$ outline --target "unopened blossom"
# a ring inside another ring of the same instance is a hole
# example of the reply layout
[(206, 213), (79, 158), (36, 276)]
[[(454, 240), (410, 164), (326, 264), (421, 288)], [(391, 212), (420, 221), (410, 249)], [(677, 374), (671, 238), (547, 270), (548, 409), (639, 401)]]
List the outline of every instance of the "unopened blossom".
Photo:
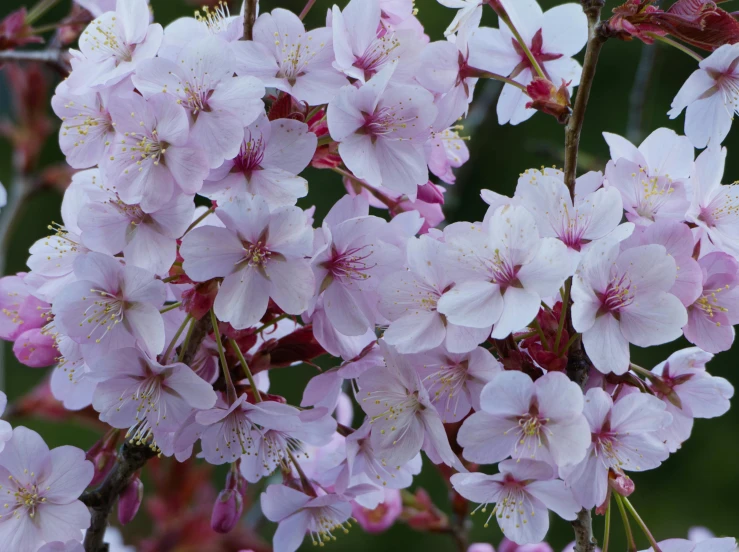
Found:
[(86, 246), (93, 250), (113, 255), (123, 252), (126, 262), (159, 275), (166, 274), (176, 259), (177, 240), (184, 234), (192, 221), (195, 207), (191, 197), (181, 194), (176, 194), (156, 210), (145, 212), (139, 204), (128, 204), (123, 202), (118, 195), (109, 190), (99, 190), (95, 197), (81, 208), (78, 223), (83, 232), (82, 239)]
[[(556, 471), (547, 463), (525, 459), (519, 461), (509, 460), (499, 463), (500, 474), (488, 475), (480, 473), (464, 474), (456, 474), (451, 477), (451, 482), (455, 490), (465, 498), (479, 504), (473, 513), (481, 513), (485, 518), (485, 527), (495, 516), (502, 531), (507, 538), (518, 544), (531, 544), (541, 542), (546, 536), (549, 526), (549, 510), (553, 511), (565, 520), (575, 520), (580, 507), (562, 481), (556, 478)], [(486, 513), (490, 504), (495, 504), (490, 513)]]
[(34, 288), (26, 283), (27, 275), (23, 273), (0, 278), (0, 338), (9, 341), (15, 341), (20, 335), (29, 330), (42, 328), (47, 322), (51, 306), (33, 295)]
[(584, 257), (578, 273), (573, 281), (572, 296), (573, 300), (572, 317), (575, 330), (582, 333), (585, 349), (596, 368), (603, 373), (623, 374), (628, 370), (630, 357), (629, 344), (645, 347), (671, 342), (681, 336), (683, 327), (688, 321), (686, 311), (680, 300), (668, 291), (675, 285), (677, 270), (674, 259), (668, 255), (664, 247), (659, 245), (649, 245), (636, 247), (620, 252), (618, 244), (603, 243), (602, 247), (592, 247)]
[(385, 366), (379, 366), (364, 373), (358, 380), (360, 406), (372, 420), (371, 441), (373, 449), (389, 466), (400, 466), (411, 460), (422, 448), (431, 449), (441, 461), (450, 466), (462, 466), (451, 448), (440, 417), (430, 400), (428, 394), (419, 377), (411, 365), (409, 359), (399, 354), (381, 340), (380, 346), (385, 362)]
[(533, 382), (529, 376), (521, 372), (507, 371), (499, 374), (483, 388), (480, 398), (480, 410), (465, 420), (459, 432), (458, 442), (464, 448), (463, 457), (475, 463), (490, 464), (512, 457), (517, 460), (526, 459), (543, 461), (559, 467), (574, 464), (582, 460), (590, 443), (590, 434), (587, 421), (583, 414), (583, 394), (579, 387), (562, 373), (551, 372)]
[(6, 549), (21, 552), (36, 552), (43, 543), (61, 540), (81, 541), (85, 529), (90, 526), (90, 513), (87, 508), (78, 498), (90, 482), (94, 471), (91, 463), (85, 460), (85, 452), (72, 446), (63, 446), (50, 450), (39, 434), (24, 427), (18, 427), (13, 430), (13, 435), (0, 454), (0, 478), (3, 482), (0, 495), (5, 506), (0, 521), (0, 541)]
[(118, 83), (135, 71), (142, 61), (155, 56), (162, 41), (163, 30), (160, 24), (150, 24), (149, 6), (147, 0), (117, 0), (115, 11), (105, 12), (94, 20), (83, 32), (79, 41), (80, 52), (73, 55), (72, 65), (74, 70), (68, 82), (72, 90), (107, 87)]
[(267, 519), (279, 524), (273, 540), (274, 552), (295, 552), (301, 545), (307, 533), (314, 545), (332, 541), (341, 533), (347, 533), (351, 525), (348, 521), (352, 513), (352, 508), (347, 499), (335, 494), (325, 494), (315, 498), (287, 486), (274, 484), (267, 487), (266, 491), (261, 494), (260, 500), (262, 511)]
[(699, 259), (697, 263), (703, 274), (702, 286), (699, 296), (693, 304), (688, 307), (688, 322), (684, 329), (685, 337), (691, 342), (710, 353), (717, 353), (731, 349), (735, 334), (733, 326), (739, 323), (739, 264), (735, 257), (721, 252), (712, 252)]
[(19, 335), (13, 345), (13, 352), (20, 363), (26, 366), (34, 368), (41, 368), (50, 366), (54, 364), (59, 355), (56, 345), (56, 341), (50, 330), (39, 328), (28, 330)]
[(739, 47), (735, 44), (725, 44), (699, 63), (699, 69), (692, 73), (675, 98), (668, 114), (672, 120), (678, 117), (686, 109), (685, 132), (695, 147), (702, 148), (708, 146), (719, 147), (729, 133), (734, 115), (739, 110), (739, 70), (736, 65), (739, 58)]
[(558, 239), (540, 237), (535, 218), (524, 207), (504, 206), (497, 209), (491, 207), (483, 224), (457, 223), (445, 228), (445, 240), (449, 247), (449, 272), (457, 284), (444, 294), (438, 303), (438, 310), (453, 324), (478, 328), (485, 328), (494, 323), (492, 334), (494, 338), (503, 338), (527, 326), (539, 311), (542, 298), (555, 296), (567, 277), (574, 273), (574, 264), (567, 254), (567, 246)]
[(430, 136), (431, 126), (437, 114), (431, 93), (418, 86), (408, 85), (388, 85), (396, 67), (388, 65), (360, 88), (345, 86), (328, 106), (328, 124), (332, 139), (339, 141), (339, 152), (343, 161), (355, 176), (366, 181), (373, 186), (381, 185), (415, 199), (417, 187), (428, 182), (428, 170), (425, 158), (424, 143)]
[(634, 392), (620, 397), (616, 400), (600, 388), (592, 388), (585, 394), (585, 406), (583, 412), (588, 421), (592, 438), (587, 454), (580, 463), (560, 469), (566, 485), (571, 489), (579, 505), (589, 509), (603, 504), (607, 497), (609, 473), (621, 474), (625, 471), (642, 471), (656, 468), (669, 456), (668, 447), (662, 442), (659, 431), (671, 423), (672, 417), (666, 410), (663, 402), (653, 396), (644, 393)]
[(686, 220), (693, 223), (703, 230), (711, 244), (716, 248), (739, 258), (739, 186), (734, 184), (722, 185), (721, 181), (724, 171), (727, 153), (726, 148), (715, 148), (711, 147), (704, 151), (696, 160), (694, 176), (691, 180), (693, 188), (693, 199), (686, 216)]
[(469, 159), (470, 153), (465, 141), (459, 134), (460, 127), (454, 126), (440, 129), (432, 128), (432, 135), (425, 145), (427, 161), (430, 172), (449, 184), (456, 183), (456, 177), (452, 169), (462, 167)]
[(529, 212), (536, 217), (539, 232), (542, 237), (555, 237), (561, 240), (575, 257), (592, 241), (599, 239), (613, 231), (620, 222), (623, 215), (623, 209), (620, 195), (616, 189), (597, 186), (593, 191), (590, 182), (602, 179), (602, 175), (595, 173), (582, 176), (575, 188), (574, 204), (560, 171), (540, 171), (532, 169), (524, 172), (519, 179), (515, 195)]
[(117, 132), (114, 152), (102, 167), (107, 182), (116, 182), (116, 191), (122, 200), (129, 204), (140, 204), (143, 210), (148, 212), (158, 209), (171, 199), (176, 190), (190, 195), (199, 191), (209, 171), (208, 157), (202, 146), (190, 141), (190, 130), (187, 112), (172, 95), (160, 92), (146, 99), (137, 95), (123, 98), (111, 105), (110, 110)]
[[(8, 422), (0, 419), (0, 452), (2, 452), (6, 442), (11, 439), (12, 435), (12, 428)], [(2, 416), (4, 412), (7, 405), (7, 395), (0, 391), (0, 416)]]
[(333, 67), (334, 55), (332, 44), (332, 29), (324, 27), (306, 31), (302, 21), (293, 13), (284, 9), (278, 8), (269, 13), (263, 13), (256, 21), (253, 31), (254, 41), (241, 41), (233, 46), (236, 74), (258, 77), (267, 88), (275, 88), (291, 95), (299, 102), (305, 102), (311, 105), (320, 105), (330, 102), (341, 87), (347, 84), (346, 78)]
[(263, 113), (250, 125), (244, 129), (244, 139), (237, 154), (231, 159), (226, 160), (220, 167), (211, 171), (199, 194), (221, 201), (238, 197), (243, 197), (248, 194), (262, 196), (271, 206), (295, 205), (298, 199), (306, 196), (308, 192), (308, 181), (298, 176), (310, 163), (316, 151), (317, 138), (303, 122), (291, 119), (278, 119), (271, 121)]
[[(544, 12), (535, 0), (515, 1), (506, 0), (501, 3), (545, 75), (555, 86), (565, 83), (570, 93), (580, 80), (581, 66), (573, 57), (585, 46), (588, 37), (587, 20), (580, 6), (573, 3), (561, 5)], [(470, 41), (470, 63), (473, 67), (508, 77), (525, 86), (538, 76), (527, 56), (509, 28), (501, 21), (500, 29), (482, 28), (476, 30)], [(535, 109), (525, 107), (531, 99), (519, 88), (506, 83), (496, 107), (500, 124), (510, 123), (515, 125), (527, 120), (536, 113)]]
[(481, 409), (480, 396), (483, 388), (501, 372), (503, 368), (499, 361), (485, 347), (477, 347), (471, 351), (463, 354), (449, 352), (441, 347), (415, 357), (413, 361), (434, 405), (445, 423), (452, 423), (462, 421), (473, 408), (476, 412)]
[(369, 509), (357, 504), (353, 505), (352, 512), (353, 516), (365, 532), (371, 534), (382, 533), (391, 527), (400, 516), (403, 508), (401, 494), (397, 489), (384, 489), (384, 501), (373, 509)]
[(194, 409), (204, 410), (213, 407), (216, 401), (216, 395), (211, 385), (203, 380), (187, 365), (180, 363), (161, 365), (135, 348), (118, 349), (92, 364), (92, 376), (100, 381), (94, 392), (93, 406), (100, 414), (100, 419), (113, 427), (127, 430), (126, 439), (134, 443), (158, 447), (158, 443), (167, 433), (177, 431)]
[[(685, 539), (670, 539), (659, 542), (658, 544), (662, 552), (735, 552), (737, 545), (736, 538), (713, 538), (696, 543)], [(654, 552), (654, 548), (650, 548), (641, 552)]]
[(158, 354), (164, 347), (164, 325), (159, 311), (165, 299), (165, 286), (148, 271), (134, 266), (123, 266), (118, 259), (99, 253), (92, 252), (76, 259), (74, 266), (78, 281), (67, 286), (54, 302), (52, 309), (57, 330), (79, 343), (99, 346), (103, 351), (136, 345), (153, 354)]
[(244, 138), (244, 127), (254, 122), (263, 111), (264, 85), (254, 77), (234, 77), (234, 62), (224, 54), (224, 41), (215, 36), (188, 43), (172, 60), (158, 57), (141, 63), (132, 79), (135, 86), (147, 98), (163, 92), (174, 97), (188, 113), (192, 121), (190, 140), (205, 151), (211, 168), (219, 167), (225, 159), (233, 158), (238, 152)]
[[(706, 365), (714, 356), (696, 347), (692, 347), (675, 352), (664, 362), (656, 366), (652, 372), (661, 378), (659, 386), (653, 381), (651, 385), (655, 395), (664, 401), (667, 411), (672, 414), (672, 423), (663, 429), (660, 436), (672, 453), (678, 450), (683, 442), (687, 440), (691, 434), (694, 418), (714, 418), (724, 415), (730, 408), (730, 400), (734, 394), (734, 388), (726, 379), (710, 375), (706, 370)], [(679, 406), (675, 404), (673, 399), (665, 393), (673, 393), (679, 400)]]
[(180, 251), (184, 259), (183, 269), (194, 281), (205, 281), (215, 278), (224, 278), (214, 304), (215, 313), (220, 320), (231, 323), (234, 328), (243, 329), (255, 324), (263, 317), (271, 297), (286, 313), (299, 314), (306, 310), (314, 287), (314, 276), (305, 257), (310, 254), (312, 234), (304, 212), (296, 207), (281, 207), (271, 211), (266, 201), (260, 197), (245, 196), (226, 203), (216, 211), (227, 228), (207, 227), (196, 228), (184, 238)]
[(407, 269), (395, 272), (384, 279), (379, 289), (380, 297), (379, 310), (390, 322), (384, 336), (385, 341), (403, 353), (416, 353), (430, 350), (443, 344), (451, 353), (465, 353), (472, 350), (490, 335), (491, 327), (478, 328), (461, 326), (451, 322), (438, 311), (438, 303), (444, 293), (454, 285), (454, 280), (446, 265), (446, 245), (427, 236), (409, 240), (407, 251)]
[(318, 248), (311, 262), (316, 282), (316, 295), (323, 297), (323, 304), (328, 320), (339, 333), (349, 336), (362, 336), (382, 319), (377, 314), (379, 294), (384, 287), (383, 277), (402, 266), (403, 252), (389, 243), (389, 230), (387, 222), (381, 218), (369, 215), (369, 205), (362, 196), (353, 197), (346, 195), (332, 207), (316, 237)]

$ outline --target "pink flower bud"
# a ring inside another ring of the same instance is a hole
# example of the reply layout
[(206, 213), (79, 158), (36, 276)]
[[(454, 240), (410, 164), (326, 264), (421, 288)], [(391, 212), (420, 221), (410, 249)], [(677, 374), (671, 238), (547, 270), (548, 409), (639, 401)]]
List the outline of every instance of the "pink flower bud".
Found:
[(615, 477), (612, 471), (609, 475), (609, 484), (612, 490), (621, 496), (628, 497), (635, 491), (635, 484), (632, 479), (624, 474), (616, 474)]
[(391, 527), (400, 515), (402, 511), (402, 503), (400, 491), (393, 489), (385, 489), (385, 498), (384, 502), (378, 505), (375, 509), (371, 510), (354, 503), (353, 508), (353, 515), (361, 527), (368, 533), (380, 533), (385, 531)]
[(422, 186), (418, 186), (418, 199), (427, 203), (444, 205), (444, 196), (439, 187), (431, 182), (428, 182)]
[(132, 521), (136, 515), (143, 500), (144, 488), (143, 483), (136, 475), (121, 494), (118, 504), (118, 519), (121, 525), (125, 525)]
[(235, 490), (228, 489), (220, 492), (215, 502), (212, 513), (211, 522), (211, 528), (216, 532), (224, 534), (228, 533), (234, 529), (240, 519), (243, 509), (243, 500), (240, 493)]
[(41, 328), (35, 328), (26, 331), (20, 334), (13, 345), (13, 351), (18, 361), (27, 366), (34, 368), (41, 368), (51, 366), (60, 355), (56, 347), (56, 343), (54, 337), (46, 333)]

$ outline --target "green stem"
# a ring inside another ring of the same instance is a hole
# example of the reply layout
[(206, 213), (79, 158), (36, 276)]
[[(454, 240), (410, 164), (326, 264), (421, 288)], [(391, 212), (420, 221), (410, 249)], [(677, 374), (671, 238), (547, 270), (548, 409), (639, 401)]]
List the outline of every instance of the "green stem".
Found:
[(199, 217), (194, 221), (190, 225), (185, 232), (185, 235), (193, 229), (204, 220), (211, 214), (215, 212), (215, 208), (213, 206), (207, 210)]
[(58, 0), (40, 0), (27, 14), (25, 20), (26, 24), (30, 25), (46, 13), (50, 9), (60, 1)]
[(257, 387), (256, 383), (240, 348), (236, 342), (233, 338), (229, 338), (229, 343), (231, 347), (238, 357), (241, 364), (244, 372), (250, 384), (256, 402), (261, 402), (262, 400), (260, 393)]
[(650, 543), (652, 547), (654, 552), (662, 552), (658, 544), (648, 528), (646, 524), (626, 497), (622, 497), (622, 501), (624, 505), (627, 510), (635, 520)]
[(210, 312), (211, 322), (214, 332), (220, 359), (223, 374), (226, 382), (229, 404), (233, 404), (237, 398), (236, 392), (226, 360), (225, 353), (221, 339), (220, 331), (218, 327), (218, 322), (213, 309), (211, 309)]
[(500, 81), (504, 83), (509, 84), (521, 90), (526, 93), (528, 89), (524, 85), (510, 78), (503, 76), (499, 74), (488, 72), (484, 72), (479, 75), (480, 78), (486, 78)]
[(621, 499), (621, 496), (617, 494), (613, 494), (621, 515), (626, 535), (628, 552), (637, 552), (637, 549), (627, 514)]
[(288, 318), (289, 314), (283, 314), (273, 319), (257, 329), (254, 333), (255, 335), (261, 333), (266, 329), (272, 326), (277, 324), (281, 321)]
[(502, 12), (498, 14), (502, 21), (503, 20), (511, 31), (518, 42), (536, 73), (541, 78), (547, 78), (538, 62), (521, 35), (506, 12)]
[(554, 350), (558, 355), (560, 352), (560, 343), (567, 317), (568, 312), (570, 292), (572, 282), (571, 278), (566, 281), (564, 289), (564, 293), (562, 296), (562, 308), (558, 328), (555, 340)]
[(164, 314), (165, 313), (176, 309), (183, 305), (181, 301), (168, 305), (159, 310), (160, 314)]
[(349, 172), (338, 167), (330, 169), (335, 172), (351, 180), (356, 183), (361, 187), (365, 189), (376, 198), (384, 204), (391, 210), (397, 208), (397, 203), (380, 192), (372, 188)]
[(196, 324), (194, 318), (193, 318), (185, 338), (180, 349), (180, 353), (179, 353), (177, 361), (179, 362), (183, 362), (184, 356), (187, 349), (193, 333)]
[(688, 55), (700, 63), (704, 58), (700, 55), (694, 51), (680, 43), (676, 41), (665, 36), (661, 36), (655, 33), (649, 32), (648, 31), (647, 36), (655, 40), (662, 42), (675, 48), (679, 50)]
[(546, 351), (551, 351), (551, 348), (540, 324), (535, 317), (531, 325), (536, 331), (540, 339), (542, 345)]
[(575, 341), (582, 335), (578, 333), (574, 333), (570, 338), (564, 347), (561, 354), (565, 354), (575, 342)]
[(328, 145), (334, 142), (329, 133), (320, 137), (317, 142), (317, 147), (320, 147)]
[(610, 497), (609, 498), (608, 505), (606, 510), (605, 519), (605, 525), (603, 541), (603, 545), (602, 552), (608, 552), (610, 540), (611, 518), (611, 509), (612, 503)]
[(174, 336), (164, 354), (162, 358), (165, 365), (168, 362), (169, 356), (174, 348), (178, 339), (184, 330), (184, 329), (193, 317), (189, 314), (188, 314)]
[(536, 332), (531, 332), (520, 335), (514, 337), (514, 341), (519, 342), (524, 340), (535, 336), (539, 334)]

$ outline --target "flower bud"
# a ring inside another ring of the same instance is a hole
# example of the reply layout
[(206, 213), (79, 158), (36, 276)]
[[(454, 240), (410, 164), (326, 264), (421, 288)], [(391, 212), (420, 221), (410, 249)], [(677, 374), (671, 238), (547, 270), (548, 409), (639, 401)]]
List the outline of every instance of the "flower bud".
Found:
[(380, 504), (375, 508), (371, 510), (363, 507), (355, 503), (353, 505), (353, 516), (366, 533), (380, 533), (385, 531), (393, 525), (402, 512), (402, 503), (400, 491), (393, 489), (385, 489), (385, 497), (384, 502)]
[(121, 525), (125, 525), (132, 521), (136, 515), (143, 500), (144, 488), (143, 484), (137, 475), (135, 476), (121, 494), (118, 504), (118, 519)]
[(18, 337), (13, 345), (13, 352), (20, 363), (33, 368), (44, 368), (52, 365), (60, 355), (56, 347), (56, 342), (53, 336), (47, 333), (42, 328), (34, 328), (24, 332)]
[(429, 181), (425, 184), (418, 187), (418, 192), (417, 199), (432, 204), (444, 204), (444, 196), (438, 186)]
[(635, 490), (635, 485), (632, 479), (622, 473), (617, 474), (611, 471), (609, 474), (609, 485), (614, 492), (622, 496), (627, 497), (631, 495)]
[(570, 84), (563, 80), (561, 85), (558, 89), (552, 82), (547, 79), (537, 77), (525, 88), (532, 101), (527, 103), (525, 107), (535, 109), (554, 116), (559, 122), (564, 124), (571, 114), (570, 97), (568, 86)]
[(215, 502), (212, 513), (211, 522), (211, 528), (216, 532), (224, 534), (228, 533), (234, 529), (240, 519), (243, 509), (243, 500), (240, 493), (236, 490), (228, 489), (220, 492)]

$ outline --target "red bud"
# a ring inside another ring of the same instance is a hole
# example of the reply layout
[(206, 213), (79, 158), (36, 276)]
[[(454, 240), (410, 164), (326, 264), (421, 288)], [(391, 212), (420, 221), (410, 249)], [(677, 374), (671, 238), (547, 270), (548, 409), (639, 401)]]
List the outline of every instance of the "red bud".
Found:
[(243, 508), (243, 500), (239, 491), (228, 489), (220, 492), (214, 504), (211, 519), (211, 528), (216, 532), (224, 534), (231, 532), (237, 524), (242, 514)]
[(131, 522), (136, 515), (143, 500), (144, 492), (144, 486), (138, 476), (135, 476), (121, 494), (118, 504), (118, 519), (122, 526)]

